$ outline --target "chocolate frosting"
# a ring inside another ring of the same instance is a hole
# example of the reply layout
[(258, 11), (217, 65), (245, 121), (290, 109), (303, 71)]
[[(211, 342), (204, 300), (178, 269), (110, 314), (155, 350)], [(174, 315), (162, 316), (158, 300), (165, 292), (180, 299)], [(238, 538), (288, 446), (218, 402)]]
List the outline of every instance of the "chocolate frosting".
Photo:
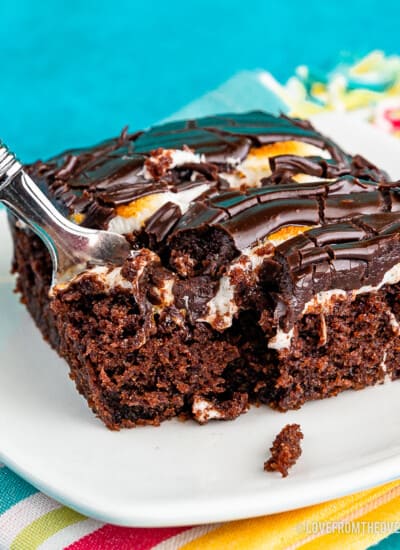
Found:
[[(361, 156), (350, 156), (327, 137), (320, 134), (308, 122), (257, 112), (229, 114), (169, 123), (133, 134), (123, 131), (119, 137), (89, 148), (70, 150), (45, 162), (38, 162), (28, 167), (29, 172), (66, 215), (79, 214), (85, 227), (105, 228), (117, 212), (118, 207), (157, 193), (178, 193), (202, 186), (206, 189), (184, 209), (171, 199), (148, 218), (140, 232), (129, 238), (158, 252), (164, 264), (179, 275), (175, 288), (178, 302), (184, 303), (184, 296), (192, 296), (187, 307), (202, 313), (207, 302), (215, 291), (218, 278), (230, 262), (251, 246), (286, 226), (318, 226), (277, 246), (274, 256), (266, 259), (260, 271), (260, 285), (276, 297), (279, 322), (287, 328), (302, 311), (306, 302), (317, 292), (334, 288), (348, 290), (379, 283), (385, 271), (400, 261), (400, 185), (388, 183), (386, 174)], [(262, 179), (257, 187), (242, 185), (232, 189), (228, 178), (255, 147), (293, 140), (316, 146), (326, 153), (322, 156), (278, 155), (270, 159), (271, 175)], [(175, 166), (169, 152), (176, 149), (190, 152), (194, 160)], [(203, 292), (188, 292), (187, 282), (192, 279)], [(295, 178), (301, 174), (310, 180), (299, 184)]]
[[(317, 132), (309, 123), (256, 111), (243, 114), (230, 114), (169, 123), (129, 135), (125, 129), (118, 138), (107, 140), (94, 147), (69, 150), (45, 162), (39, 161), (27, 168), (66, 214), (80, 213), (84, 216), (83, 225), (102, 229), (115, 214), (115, 207), (147, 195), (165, 191), (177, 192), (206, 182), (210, 182), (210, 191), (216, 189), (223, 191), (228, 187), (221, 173), (232, 169), (231, 161), (240, 162), (246, 158), (251, 148), (274, 143), (294, 140), (319, 147), (331, 156), (329, 160), (317, 157), (306, 158), (293, 155), (278, 156), (270, 162), (273, 170), (272, 181), (276, 175), (280, 181), (288, 183), (298, 171), (314, 176), (335, 177), (346, 174), (361, 175), (368, 179), (384, 178), (384, 174), (359, 156), (356, 162), (328, 138)], [(161, 173), (161, 177), (145, 177), (144, 168), (152, 152), (161, 149), (189, 149), (201, 157), (201, 163), (189, 163)]]
[(304, 184), (292, 184), (270, 185), (241, 192), (223, 192), (216, 198), (212, 198), (203, 202), (197, 202), (179, 221), (169, 239), (171, 248), (179, 247), (182, 242), (182, 236), (186, 233), (192, 235), (194, 231), (199, 231), (206, 225), (213, 225), (229, 236), (238, 253), (256, 242), (286, 226), (295, 225), (325, 225), (339, 220), (350, 219), (361, 214), (384, 212), (392, 209), (397, 210), (399, 205), (393, 199), (393, 190), (389, 191), (385, 188), (380, 188), (378, 183), (358, 179), (353, 176), (343, 176), (337, 180)]
[(387, 271), (400, 262), (400, 219), (396, 212), (356, 216), (350, 220), (312, 229), (283, 243), (276, 248), (274, 257), (265, 260), (260, 275), (261, 284), (265, 291), (273, 292), (280, 303), (280, 321), (284, 329), (288, 330), (303, 310), (306, 303), (317, 293), (325, 290), (338, 289), (350, 291), (369, 285), (373, 287), (379, 285)]

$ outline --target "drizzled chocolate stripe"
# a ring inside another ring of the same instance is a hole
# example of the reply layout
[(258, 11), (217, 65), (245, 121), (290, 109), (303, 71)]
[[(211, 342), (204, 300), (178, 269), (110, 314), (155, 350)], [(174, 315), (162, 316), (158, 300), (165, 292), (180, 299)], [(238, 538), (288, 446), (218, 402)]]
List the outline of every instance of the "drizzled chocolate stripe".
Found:
[(366, 193), (346, 194), (330, 197), (323, 201), (321, 215), (321, 223), (327, 224), (341, 220), (352, 218), (358, 215), (365, 214), (371, 214), (387, 210), (387, 204), (381, 192), (377, 191)]
[[(336, 243), (348, 242), (360, 240), (367, 237), (371, 234), (361, 226), (351, 221), (341, 223), (329, 225), (322, 227), (312, 229), (308, 231), (301, 236), (308, 244), (311, 240), (314, 245), (319, 247), (327, 245), (327, 244)], [(283, 247), (284, 243), (279, 246)], [(288, 242), (288, 243), (290, 247), (290, 242)]]
[[(293, 225), (315, 225), (331, 223), (340, 220), (350, 219), (357, 215), (382, 212), (390, 210), (393, 199), (386, 189), (382, 190), (373, 182), (359, 180), (353, 177), (346, 176), (335, 181), (279, 186), (274, 185), (250, 190), (244, 193), (234, 192), (221, 193), (218, 197), (210, 199), (207, 203), (195, 203), (177, 224), (170, 238), (171, 248), (179, 247), (179, 238), (186, 232), (192, 233), (196, 228), (201, 231), (205, 225), (213, 224), (229, 235), (238, 252), (244, 249), (283, 227)], [(192, 254), (187, 248), (186, 253)]]
[(270, 163), (272, 175), (262, 180), (263, 185), (267, 185), (271, 183), (283, 183), (286, 181), (291, 181), (294, 176), (298, 174), (303, 174), (330, 179), (335, 179), (347, 173), (356, 173), (359, 178), (375, 181), (383, 181), (386, 176), (375, 166), (359, 155), (352, 158), (351, 156), (342, 157), (340, 162), (334, 159), (326, 159), (314, 156), (304, 157), (296, 155), (279, 155), (270, 159)]
[(136, 182), (128, 186), (124, 183), (121, 182), (110, 185), (99, 187), (94, 191), (94, 195), (99, 202), (112, 206), (117, 206), (130, 203), (140, 198), (147, 196), (168, 191), (168, 186), (160, 182), (147, 182), (142, 179), (138, 178)]
[(296, 199), (276, 200), (258, 205), (237, 215), (226, 221), (221, 223), (221, 227), (228, 233), (234, 242), (238, 251), (242, 250), (254, 243), (262, 239), (267, 235), (275, 232), (283, 226), (294, 225), (315, 225), (320, 222), (319, 205), (318, 201), (314, 199), (294, 198)]
[(157, 147), (161, 147), (169, 149), (180, 148), (185, 144), (200, 154), (204, 154), (210, 162), (225, 164), (229, 158), (233, 157), (242, 161), (247, 155), (250, 147), (282, 141), (295, 140), (303, 141), (334, 153), (332, 157), (340, 159), (345, 158), (345, 154), (327, 138), (318, 133), (309, 125), (305, 125), (301, 122), (283, 117), (275, 117), (270, 114), (256, 111), (251, 113), (206, 117), (196, 120), (175, 122), (154, 128), (143, 134), (135, 143), (135, 152), (147, 152)]
[(145, 231), (148, 237), (156, 243), (161, 243), (166, 237), (170, 231), (181, 217), (181, 210), (175, 203), (168, 202), (153, 214), (148, 220), (146, 224)]
[[(304, 160), (294, 156), (271, 160), (272, 167), (279, 175), (279, 183), (289, 183), (298, 169), (307, 174), (334, 177), (346, 173), (356, 175), (363, 174), (367, 179), (373, 171), (383, 177), (382, 173), (362, 158), (351, 158), (329, 139), (316, 132), (309, 123), (284, 117), (277, 117), (261, 112), (206, 117), (195, 121), (182, 121), (167, 124), (130, 135), (124, 130), (118, 138), (105, 141), (92, 148), (72, 149), (46, 162), (37, 162), (28, 168), (33, 177), (48, 190), (49, 197), (57, 193), (57, 202), (71, 214), (77, 212), (84, 214), (90, 209), (91, 215), (83, 220), (83, 224), (101, 228), (106, 223), (101, 208), (116, 207), (152, 193), (167, 190), (178, 190), (188, 185), (200, 185), (205, 179), (222, 190), (227, 184), (218, 173), (234, 169), (233, 160), (238, 162), (245, 159), (251, 147), (291, 140), (312, 144), (328, 152), (332, 158), (327, 160), (315, 158)], [(195, 164), (189, 163), (169, 171), (159, 179), (146, 179), (143, 175), (143, 167), (152, 150), (161, 148), (182, 149), (188, 146), (205, 160)], [(94, 213), (100, 211), (97, 221)], [(197, 175), (193, 183), (193, 174)]]
[(123, 182), (127, 185), (138, 181), (147, 182), (140, 176), (145, 158), (141, 155), (135, 155), (129, 154), (127, 148), (120, 148), (104, 157), (97, 157), (89, 163), (85, 165), (84, 169), (71, 180), (71, 186), (79, 187), (81, 186), (86, 187), (89, 181), (91, 185), (94, 181), (96, 190), (100, 184), (103, 190), (109, 184), (113, 184)]

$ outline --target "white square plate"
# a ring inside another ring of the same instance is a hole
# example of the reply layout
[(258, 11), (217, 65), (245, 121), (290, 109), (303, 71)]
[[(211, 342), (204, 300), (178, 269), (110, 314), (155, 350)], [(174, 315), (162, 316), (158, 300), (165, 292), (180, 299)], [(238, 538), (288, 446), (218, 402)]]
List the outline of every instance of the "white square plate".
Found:
[[(8, 274), (11, 252), (5, 214), (1, 211), (0, 272), (0, 460), (47, 494), (85, 514), (113, 523), (132, 526), (166, 526), (230, 520), (288, 510), (344, 495), (400, 476), (400, 384), (395, 382), (357, 392), (350, 391), (328, 400), (306, 404), (301, 410), (282, 414), (265, 407), (256, 408), (233, 422), (214, 422), (202, 427), (192, 422), (169, 421), (158, 428), (149, 427), (110, 433), (93, 415), (68, 378), (68, 367), (46, 344), (16, 296), (12, 294), (13, 280)], [(400, 178), (400, 142), (347, 115), (330, 114), (315, 118), (316, 126), (332, 137), (350, 152), (363, 154), (387, 170), (393, 178)], [(274, 437), (284, 425), (293, 422), (301, 424), (304, 435), (302, 456), (287, 479), (263, 471), (263, 463)]]

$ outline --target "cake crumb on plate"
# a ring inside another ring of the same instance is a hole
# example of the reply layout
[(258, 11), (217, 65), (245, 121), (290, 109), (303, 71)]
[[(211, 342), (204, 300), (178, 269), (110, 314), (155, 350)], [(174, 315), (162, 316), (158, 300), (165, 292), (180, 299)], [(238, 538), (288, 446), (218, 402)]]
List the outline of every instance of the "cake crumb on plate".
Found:
[(288, 470), (296, 463), (302, 452), (300, 442), (304, 437), (299, 424), (287, 424), (279, 433), (275, 438), (272, 447), (270, 448), (271, 456), (264, 464), (264, 471), (279, 471), (284, 478), (288, 475)]

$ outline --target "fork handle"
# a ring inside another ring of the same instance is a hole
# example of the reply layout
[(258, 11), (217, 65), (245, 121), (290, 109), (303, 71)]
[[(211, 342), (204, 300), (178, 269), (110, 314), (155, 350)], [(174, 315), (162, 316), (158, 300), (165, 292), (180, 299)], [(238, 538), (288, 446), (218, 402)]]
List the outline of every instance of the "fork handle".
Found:
[[(18, 218), (23, 220), (43, 241), (50, 253), (55, 271), (59, 268), (60, 264), (65, 267), (76, 264), (76, 253), (85, 248), (83, 244), (93, 231), (85, 228), (78, 227), (63, 216), (33, 181), (24, 171), (22, 166), (12, 153), (0, 142), (0, 202), (4, 203)], [(84, 260), (81, 253), (79, 260)]]

